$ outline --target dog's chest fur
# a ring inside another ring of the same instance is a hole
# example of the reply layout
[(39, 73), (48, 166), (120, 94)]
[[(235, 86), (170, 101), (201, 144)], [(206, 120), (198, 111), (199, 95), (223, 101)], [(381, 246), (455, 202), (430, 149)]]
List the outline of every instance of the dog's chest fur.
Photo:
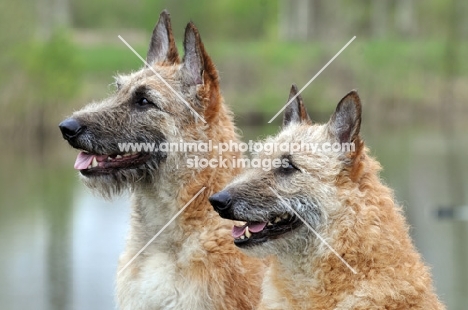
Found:
[(262, 288), (263, 295), (261, 305), (259, 309), (262, 310), (279, 310), (290, 309), (291, 307), (288, 302), (286, 298), (279, 292), (273, 284), (272, 281), (271, 269), (267, 269), (263, 283)]
[(120, 300), (121, 310), (142, 309), (214, 309), (207, 291), (208, 283), (201, 285), (193, 280), (188, 269), (181, 270), (173, 256), (165, 253), (154, 253), (139, 264), (139, 272), (133, 276), (133, 271), (130, 267), (122, 273), (121, 278), (125, 279), (118, 288), (123, 294), (117, 294), (123, 298)]
[[(202, 279), (197, 274), (199, 270), (197, 263), (197, 258), (203, 255), (203, 248), (198, 231), (192, 231), (189, 235), (176, 219), (125, 269), (117, 277), (117, 295), (121, 310), (142, 309), (214, 309), (208, 291), (208, 283), (202, 283)], [(153, 237), (147, 231), (159, 231), (172, 217), (176, 213), (177, 207), (173, 203), (166, 203), (171, 197), (161, 199), (156, 207), (153, 200), (141, 196), (134, 200), (134, 210), (140, 208), (140, 212), (132, 212), (132, 224), (125, 252), (121, 255), (119, 270)], [(146, 215), (142, 219), (141, 214)]]

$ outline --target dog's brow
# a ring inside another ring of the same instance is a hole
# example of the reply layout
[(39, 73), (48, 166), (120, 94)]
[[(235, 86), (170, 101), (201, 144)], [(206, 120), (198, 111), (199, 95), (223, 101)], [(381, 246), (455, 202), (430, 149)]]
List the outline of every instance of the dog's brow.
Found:
[(160, 93), (156, 90), (146, 85), (140, 85), (134, 90), (133, 95), (136, 96), (148, 95), (154, 98), (154, 99), (161, 100), (162, 97)]
[(137, 87), (136, 87), (133, 93), (137, 95), (146, 94), (158, 94), (155, 90), (151, 88), (146, 85), (141, 85)]
[(141, 94), (148, 93), (151, 89), (145, 85), (141, 85), (137, 87), (136, 87), (134, 91), (134, 94)]

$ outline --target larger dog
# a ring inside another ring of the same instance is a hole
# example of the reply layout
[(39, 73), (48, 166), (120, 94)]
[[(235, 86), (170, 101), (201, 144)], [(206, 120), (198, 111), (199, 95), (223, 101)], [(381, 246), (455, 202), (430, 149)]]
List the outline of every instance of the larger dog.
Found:
[[(381, 166), (369, 154), (359, 134), (361, 119), (361, 106), (358, 94), (353, 90), (341, 100), (329, 122), (323, 125), (313, 125), (299, 95), (286, 110), (284, 117), (284, 130), (274, 137), (263, 142), (279, 145), (296, 143), (310, 146), (294, 152), (277, 151), (270, 154), (259, 152), (258, 157), (265, 159), (286, 161), (285, 165), (273, 170), (251, 169), (244, 172), (222, 191), (211, 197), (210, 201), (222, 217), (247, 222), (242, 226), (233, 228), (234, 243), (248, 254), (258, 257), (272, 256), (272, 260), (263, 284), (263, 297), (260, 309), (294, 310), (305, 309), (411, 309), (432, 310), (444, 308), (434, 292), (429, 271), (413, 245), (400, 207), (395, 204), (392, 191), (381, 182), (378, 175)], [(292, 87), (290, 98), (297, 94), (297, 89)]]
[[(254, 309), (259, 302), (263, 265), (260, 261), (246, 256), (233, 245), (226, 222), (218, 217), (206, 199), (225, 185), (240, 169), (187, 169), (187, 154), (183, 152), (147, 151), (124, 151), (118, 147), (125, 143), (146, 143), (158, 145), (183, 142), (194, 143), (211, 140), (213, 144), (238, 140), (230, 112), (224, 104), (219, 87), (218, 73), (206, 51), (195, 26), (191, 22), (186, 27), (184, 45), (185, 54), (181, 62), (173, 37), (168, 13), (163, 11), (153, 32), (146, 60), (153, 70), (147, 67), (131, 74), (116, 77), (116, 92), (103, 101), (89, 105), (61, 123), (60, 128), (65, 139), (75, 148), (81, 150), (74, 167), (79, 170), (86, 185), (106, 196), (111, 196), (129, 188), (132, 194), (131, 225), (125, 252), (121, 255), (117, 280), (117, 301), (122, 310), (166, 309)], [(139, 255), (140, 250), (186, 205), (186, 209)], [(226, 152), (222, 155), (229, 160), (242, 155), (237, 152)], [(208, 159), (219, 155), (214, 152), (193, 154)], [(168, 83), (172, 90), (153, 72), (155, 71)], [(192, 198), (204, 188), (207, 188), (191, 202)]]

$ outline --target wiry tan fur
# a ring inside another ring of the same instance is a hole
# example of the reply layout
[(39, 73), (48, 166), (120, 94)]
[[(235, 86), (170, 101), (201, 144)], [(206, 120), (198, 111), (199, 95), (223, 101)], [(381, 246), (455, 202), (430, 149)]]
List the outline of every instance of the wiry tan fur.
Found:
[(355, 274), (324, 244), (304, 225), (267, 242), (242, 247), (245, 252), (256, 257), (270, 257), (271, 264), (264, 278), (262, 303), (259, 309), (295, 310), (304, 309), (417, 309), (423, 310), (444, 309), (434, 292), (429, 271), (411, 241), (401, 207), (394, 202), (393, 192), (379, 179), (380, 164), (368, 154), (368, 150), (359, 136), (360, 114), (360, 102), (356, 92), (351, 92), (340, 103), (334, 115), (328, 123), (323, 125), (312, 124), (299, 97), (285, 113), (285, 129), (275, 136), (263, 142), (279, 143), (304, 142), (310, 143), (339, 142), (344, 139), (355, 143), (355, 152), (321, 152), (301, 151), (291, 154), (280, 152), (269, 155), (258, 153), (259, 158), (282, 158), (287, 155), (296, 168), (288, 170), (279, 169), (266, 172), (261, 169), (250, 169), (242, 173), (224, 190), (231, 195), (231, 208), (228, 219), (266, 221), (278, 215), (291, 212), (269, 188), (274, 189), (290, 207), (294, 208), (357, 273)]
[[(127, 189), (131, 191), (132, 207), (130, 229), (125, 250), (120, 258), (118, 270), (122, 269), (166, 223), (204, 187), (206, 188), (132, 263), (117, 276), (117, 298), (121, 310), (189, 309), (255, 309), (260, 299), (260, 287), (265, 265), (259, 260), (248, 257), (234, 246), (229, 231), (230, 223), (219, 218), (212, 209), (207, 198), (221, 189), (240, 170), (236, 169), (190, 169), (186, 167), (187, 154), (180, 152), (154, 153), (142, 166), (112, 172), (114, 173), (82, 177), (86, 184), (106, 196), (111, 196)], [(197, 30), (192, 23), (187, 26), (184, 45), (185, 53), (183, 61), (179, 58), (172, 34), (168, 12), (163, 12), (154, 31), (147, 58), (148, 63), (205, 119), (205, 124), (159, 79), (146, 67), (132, 74), (119, 76), (116, 80), (117, 90), (111, 97), (99, 103), (92, 104), (71, 116), (86, 128), (78, 137), (68, 140), (74, 147), (95, 154), (112, 154), (118, 152), (116, 145), (120, 142), (205, 142), (212, 140), (213, 145), (230, 140), (238, 141), (231, 113), (224, 104), (220, 91), (217, 71), (205, 50)], [(216, 150), (211, 153), (190, 154), (207, 158), (218, 157)], [(153, 104), (142, 107), (137, 104), (142, 95)], [(240, 156), (239, 152), (227, 152), (222, 155), (229, 159)]]

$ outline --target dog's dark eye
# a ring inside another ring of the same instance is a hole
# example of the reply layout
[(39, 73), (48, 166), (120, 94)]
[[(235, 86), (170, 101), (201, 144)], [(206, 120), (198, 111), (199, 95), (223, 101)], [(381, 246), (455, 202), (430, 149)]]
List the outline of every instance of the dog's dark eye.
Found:
[(279, 169), (280, 172), (285, 173), (291, 173), (295, 171), (299, 171), (301, 170), (297, 168), (291, 160), (290, 158), (283, 158), (281, 162), (281, 166)]
[(144, 97), (140, 97), (136, 102), (136, 106), (141, 108), (145, 108), (153, 105), (155, 104), (146, 98)]

